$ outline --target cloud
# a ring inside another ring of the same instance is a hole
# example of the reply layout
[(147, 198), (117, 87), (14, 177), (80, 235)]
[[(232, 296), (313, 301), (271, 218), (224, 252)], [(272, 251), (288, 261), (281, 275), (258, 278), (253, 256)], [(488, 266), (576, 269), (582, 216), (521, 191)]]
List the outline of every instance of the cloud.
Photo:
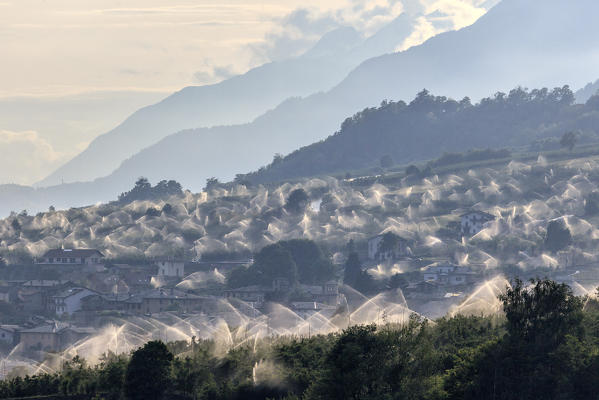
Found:
[(412, 18), (415, 29), (412, 35), (404, 43), (398, 43), (397, 50), (402, 50), (421, 43), (432, 36), (448, 30), (461, 28), (474, 22), (500, 0), (351, 0), (335, 9), (299, 8), (283, 17), (274, 21), (275, 28), (264, 36), (264, 40), (250, 45), (256, 63), (280, 60), (301, 55), (317, 42), (325, 33), (340, 27), (352, 27), (365, 36), (370, 36), (397, 17), (404, 14)]
[(262, 42), (250, 46), (253, 52), (257, 63), (281, 60), (301, 55), (305, 51), (327, 32), (337, 27), (341, 26), (341, 22), (331, 13), (321, 13), (315, 9), (300, 8), (295, 10), (277, 22), (277, 28), (271, 32), (266, 34)]
[(61, 162), (65, 161), (66, 154), (56, 151), (47, 141), (42, 138), (34, 131), (27, 131), (17, 132), (5, 130), (0, 130), (0, 162), (0, 183), (15, 183), (30, 184), (44, 177), (51, 170), (57, 167)]

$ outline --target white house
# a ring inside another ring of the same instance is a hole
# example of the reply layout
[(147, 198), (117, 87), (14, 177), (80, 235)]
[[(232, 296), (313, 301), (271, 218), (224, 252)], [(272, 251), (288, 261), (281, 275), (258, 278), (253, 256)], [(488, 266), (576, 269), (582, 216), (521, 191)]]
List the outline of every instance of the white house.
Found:
[(35, 261), (38, 264), (58, 264), (62, 265), (66, 264), (83, 265), (97, 265), (101, 263), (104, 257), (104, 256), (100, 251), (93, 249), (55, 249), (47, 251), (41, 258)]
[(65, 290), (52, 297), (53, 299), (55, 313), (59, 315), (66, 314), (71, 314), (82, 309), (82, 299), (89, 296), (98, 294), (98, 293), (89, 289), (81, 287), (74, 287)]
[(183, 278), (184, 274), (184, 261), (161, 260), (156, 262), (158, 269), (158, 276)]
[(461, 232), (462, 236), (471, 236), (475, 235), (481, 231), (484, 227), (487, 222), (495, 220), (495, 216), (481, 211), (470, 211), (460, 216), (461, 222)]
[(470, 283), (474, 274), (468, 267), (462, 267), (446, 262), (441, 262), (430, 265), (424, 268), (423, 273), (423, 280), (426, 282), (434, 282), (443, 285), (456, 286)]

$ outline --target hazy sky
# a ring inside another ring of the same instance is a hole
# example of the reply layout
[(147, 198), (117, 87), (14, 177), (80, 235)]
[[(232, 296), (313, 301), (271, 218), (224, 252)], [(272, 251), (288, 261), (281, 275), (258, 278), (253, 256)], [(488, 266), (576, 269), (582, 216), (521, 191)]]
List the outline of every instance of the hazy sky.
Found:
[[(0, 168), (0, 183), (13, 182), (29, 184), (42, 177), (82, 149), (95, 137), (115, 125), (140, 106), (154, 102), (163, 95), (191, 84), (213, 83), (263, 63), (300, 54), (326, 32), (338, 26), (351, 25), (367, 36), (406, 10), (434, 14), (441, 23), (435, 25), (433, 18), (422, 18), (417, 29), (408, 41), (398, 46), (399, 50), (421, 42), (439, 31), (469, 25), (482, 15), (495, 0), (264, 0), (0, 0), (0, 106), (9, 111), (0, 112), (0, 157)], [(36, 159), (26, 161), (27, 169), (12, 165), (28, 154), (36, 154)], [(74, 101), (80, 101), (77, 113), (72, 106)], [(114, 95), (121, 100), (112, 101)]]
[[(69, 93), (101, 89), (176, 90), (187, 84), (211, 81), (233, 72), (242, 72), (273, 57), (283, 57), (293, 53), (297, 48), (338, 24), (350, 24), (367, 33), (401, 13), (404, 6), (398, 0), (373, 0), (369, 1), (347, 0), (218, 0), (0, 0), (0, 39), (2, 43), (2, 62), (0, 66), (0, 95)], [(426, 0), (428, 10), (440, 9), (453, 15), (458, 25), (469, 24), (485, 11), (472, 5), (484, 2), (473, 0)], [(309, 10), (305, 16), (291, 13), (299, 8)], [(410, 0), (408, 7), (413, 7), (418, 2)], [(435, 33), (422, 28), (424, 35)]]

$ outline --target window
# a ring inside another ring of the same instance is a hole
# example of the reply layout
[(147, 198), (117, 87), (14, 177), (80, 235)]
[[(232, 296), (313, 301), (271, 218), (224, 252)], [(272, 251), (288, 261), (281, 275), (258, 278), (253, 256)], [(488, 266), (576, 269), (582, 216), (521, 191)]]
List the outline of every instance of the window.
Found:
[(70, 258), (69, 261), (71, 263), (75, 263), (76, 259), (75, 261), (75, 258)]
[(53, 263), (53, 258), (48, 258), (48, 262), (51, 263)]

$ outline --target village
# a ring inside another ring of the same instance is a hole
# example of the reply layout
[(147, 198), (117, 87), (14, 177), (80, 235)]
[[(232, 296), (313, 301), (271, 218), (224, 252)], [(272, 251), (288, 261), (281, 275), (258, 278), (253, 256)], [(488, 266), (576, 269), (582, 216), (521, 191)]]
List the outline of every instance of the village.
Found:
[[(0, 327), (0, 344), (7, 353), (16, 347), (32, 359), (43, 359), (47, 353), (59, 352), (93, 335), (116, 318), (122, 321), (138, 317), (159, 319), (168, 314), (184, 318), (196, 315), (216, 319), (231, 311), (222, 304), (242, 304), (256, 315), (266, 312), (271, 304), (281, 304), (300, 318), (308, 318), (318, 313), (329, 318), (348, 306), (357, 292), (344, 281), (346, 258), (333, 260), (336, 278), (310, 284), (292, 282), (283, 277), (273, 279), (271, 284), (252, 284), (230, 288), (226, 277), (237, 267), (247, 268), (253, 263), (253, 259), (204, 261), (178, 259), (171, 257), (157, 258), (142, 264), (114, 263), (98, 249), (50, 249), (31, 266), (36, 279), (6, 280), (0, 282), (0, 301), (13, 312), (4, 312)], [(413, 256), (410, 241), (388, 231), (370, 238), (361, 248), (360, 255), (362, 272), (377, 281), (377, 273), (394, 274), (377, 288), (377, 292), (398, 292), (408, 308), (429, 318), (439, 318), (464, 302), (482, 284), (494, 275), (483, 265), (461, 263), (453, 257), (436, 257), (425, 259)], [(469, 238), (477, 234), (495, 220), (494, 216), (483, 211), (469, 210), (461, 215), (456, 227), (458, 236)], [(599, 271), (587, 268), (582, 273), (573, 266), (554, 271), (553, 278), (573, 285), (586, 280), (596, 282)]]
[[(126, 318), (136, 316), (157, 317), (164, 313), (186, 316), (197, 314), (215, 316), (221, 312), (219, 305), (222, 301), (240, 301), (258, 312), (262, 312), (269, 302), (280, 302), (302, 317), (321, 312), (331, 315), (347, 301), (346, 296), (350, 296), (343, 286), (343, 260), (338, 262), (337, 278), (316, 284), (300, 284), (293, 287), (286, 278), (273, 279), (272, 285), (251, 285), (234, 288), (227, 287), (225, 275), (235, 267), (251, 265), (252, 260), (194, 262), (170, 258), (156, 259), (149, 265), (113, 264), (100, 250), (59, 248), (48, 251), (36, 260), (34, 267), (40, 269), (40, 275), (53, 275), (59, 279), (10, 280), (0, 283), (0, 300), (18, 311), (19, 316), (6, 314), (0, 326), (0, 341), (7, 350), (18, 345), (33, 356), (37, 352), (58, 352), (96, 332), (111, 317)], [(369, 238), (363, 257), (365, 271), (383, 266), (416, 266), (409, 275), (409, 279), (393, 289), (401, 291), (413, 310), (428, 310), (432, 317), (444, 314), (449, 306), (459, 304), (474, 287), (488, 277), (482, 270), (460, 265), (449, 259), (441, 259), (426, 265), (411, 256), (408, 242), (398, 236), (390, 248), (385, 242), (385, 234)], [(462, 235), (471, 236), (479, 232), (494, 216), (483, 212), (469, 212), (461, 216), (459, 228)], [(292, 291), (302, 297), (290, 300), (289, 295)]]

